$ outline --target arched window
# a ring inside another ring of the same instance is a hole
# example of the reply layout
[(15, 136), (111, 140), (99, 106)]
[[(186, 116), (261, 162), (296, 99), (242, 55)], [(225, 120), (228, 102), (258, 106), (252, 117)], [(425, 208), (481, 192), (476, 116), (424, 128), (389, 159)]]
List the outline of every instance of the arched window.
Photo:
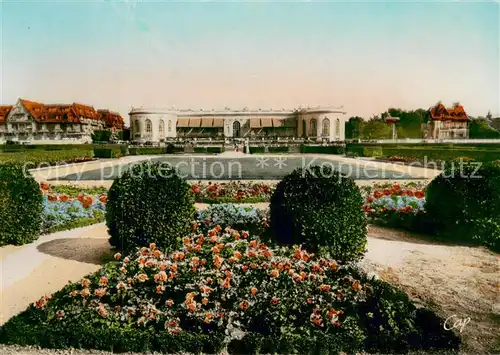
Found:
[(147, 119), (145, 122), (146, 131), (147, 135), (151, 135), (152, 133), (152, 124), (151, 120)]
[(304, 119), (302, 122), (302, 137), (306, 137), (307, 136), (306, 131), (306, 122)]
[(159, 136), (160, 138), (164, 138), (165, 136), (165, 125), (163, 120), (161, 118), (159, 121)]
[(338, 117), (336, 121), (335, 134), (337, 138), (340, 138), (341, 132), (340, 133), (341, 129), (341, 123), (339, 118)]
[(172, 122), (170, 119), (168, 122), (168, 132), (170, 133), (172, 130)]
[(140, 125), (138, 120), (135, 120), (134, 122), (134, 126), (133, 131), (134, 135), (140, 135)]
[(310, 132), (309, 136), (317, 136), (317, 122), (314, 118), (310, 120)]
[(322, 136), (324, 136), (328, 137), (330, 134), (330, 122), (328, 118), (324, 118), (322, 124)]
[(233, 124), (233, 137), (240, 137), (240, 130), (241, 126), (239, 121), (235, 121)]

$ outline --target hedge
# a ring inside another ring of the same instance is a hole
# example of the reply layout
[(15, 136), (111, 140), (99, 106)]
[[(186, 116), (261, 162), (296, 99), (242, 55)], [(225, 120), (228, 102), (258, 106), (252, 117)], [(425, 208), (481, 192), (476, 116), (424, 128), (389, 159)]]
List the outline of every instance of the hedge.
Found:
[(225, 148), (223, 147), (207, 147), (207, 153), (214, 153), (216, 154), (221, 153), (225, 151)]
[(394, 156), (411, 157), (421, 159), (425, 157), (431, 160), (452, 160), (458, 158), (465, 157), (480, 161), (493, 161), (500, 158), (500, 145), (474, 145), (428, 144), (402, 145), (392, 144), (376, 145), (348, 144), (346, 148), (346, 152), (359, 156), (371, 157), (376, 156), (385, 156), (389, 157)]
[(40, 233), (42, 218), (43, 206), (43, 202), (38, 182), (30, 175), (26, 171), (21, 165), (9, 164), (2, 164), (0, 170), (0, 245), (10, 244), (19, 245), (29, 243), (37, 239)]
[(96, 148), (92, 151), (94, 152), (94, 157), (97, 158), (119, 158), (125, 155), (122, 149), (118, 148)]
[(265, 153), (265, 147), (259, 146), (260, 147), (255, 147), (256, 146), (252, 147), (249, 147), (249, 151), (251, 155), (252, 154)]
[(170, 146), (166, 146), (168, 147), (135, 147), (129, 148), (129, 154), (132, 155), (151, 155), (168, 154), (172, 154), (182, 152), (184, 152), (184, 148), (180, 147)]
[(269, 153), (287, 153), (289, 150), (288, 146), (270, 146), (268, 149)]
[(93, 160), (93, 150), (88, 148), (84, 149), (59, 150), (49, 151), (35, 150), (31, 151), (15, 152), (8, 152), (0, 153), (0, 163), (10, 163), (29, 164), (28, 168), (35, 168), (41, 166), (50, 166), (62, 163), (73, 163)]
[(342, 146), (318, 146), (312, 145), (310, 146), (306, 145), (302, 145), (301, 148), (301, 153), (307, 153), (328, 154), (344, 154), (346, 149)]

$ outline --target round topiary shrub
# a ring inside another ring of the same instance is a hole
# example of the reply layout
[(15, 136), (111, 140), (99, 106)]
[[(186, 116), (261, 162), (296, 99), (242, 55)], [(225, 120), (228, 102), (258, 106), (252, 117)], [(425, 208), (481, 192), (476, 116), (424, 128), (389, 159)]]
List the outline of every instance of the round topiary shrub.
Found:
[(190, 232), (192, 219), (195, 211), (194, 204), (194, 198), (189, 184), (177, 174), (176, 170), (158, 163), (145, 162), (141, 164), (135, 164), (120, 177), (114, 181), (108, 193), (108, 200), (106, 210), (106, 222), (110, 236), (109, 243), (124, 252), (130, 252), (136, 247), (140, 247), (154, 243), (166, 249), (174, 248), (179, 245), (181, 238)]
[(346, 262), (356, 260), (362, 257), (365, 251), (367, 230), (366, 218), (362, 209), (363, 199), (359, 190), (354, 181), (325, 166), (315, 166), (308, 168), (299, 168), (288, 175), (278, 184), (270, 202), (270, 237), (280, 244), (291, 245), (301, 245), (305, 248), (314, 252), (325, 250), (329, 252), (330, 256), (342, 262)]
[(37, 239), (40, 233), (41, 227), (43, 207), (43, 200), (40, 187), (33, 177), (20, 165), (4, 164), (0, 164), (0, 245), (11, 244), (19, 245), (32, 242)]
[(426, 190), (426, 202), (425, 207), (428, 217), (432, 222), (435, 233), (451, 240), (470, 243), (480, 243), (494, 249), (500, 247), (500, 164), (494, 163), (457, 163), (448, 165), (443, 173), (436, 177), (428, 186)]

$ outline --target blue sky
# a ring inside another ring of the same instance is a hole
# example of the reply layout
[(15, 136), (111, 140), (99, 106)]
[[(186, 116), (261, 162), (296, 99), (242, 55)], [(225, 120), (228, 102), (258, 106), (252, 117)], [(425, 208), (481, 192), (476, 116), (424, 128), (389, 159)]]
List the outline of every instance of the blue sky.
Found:
[(361, 115), (367, 118), (390, 107), (413, 108), (428, 107), (441, 99), (446, 105), (459, 100), (471, 115), (485, 115), (488, 110), (500, 115), (500, 19), (499, 4), (492, 2), (301, 2), (247, 2), (57, 1), (4, 1), (0, 3), (1, 21), (1, 103), (10, 105), (19, 97), (42, 102), (81, 102), (117, 110), (125, 116), (131, 106), (150, 105), (200, 109), (231, 107), (292, 108), (301, 105), (344, 105), (349, 115)]

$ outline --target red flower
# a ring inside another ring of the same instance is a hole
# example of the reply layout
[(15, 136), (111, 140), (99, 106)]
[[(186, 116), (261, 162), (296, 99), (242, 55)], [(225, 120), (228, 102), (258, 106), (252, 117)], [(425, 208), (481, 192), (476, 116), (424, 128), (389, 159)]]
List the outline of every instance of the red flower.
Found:
[(197, 185), (193, 185), (192, 188), (192, 192), (195, 194), (199, 194), (200, 192), (200, 187)]
[(392, 191), (388, 189), (385, 189), (383, 192), (385, 196), (390, 196), (392, 195)]
[(422, 191), (420, 190), (415, 192), (415, 197), (419, 198), (420, 199), (425, 197), (425, 193)]

